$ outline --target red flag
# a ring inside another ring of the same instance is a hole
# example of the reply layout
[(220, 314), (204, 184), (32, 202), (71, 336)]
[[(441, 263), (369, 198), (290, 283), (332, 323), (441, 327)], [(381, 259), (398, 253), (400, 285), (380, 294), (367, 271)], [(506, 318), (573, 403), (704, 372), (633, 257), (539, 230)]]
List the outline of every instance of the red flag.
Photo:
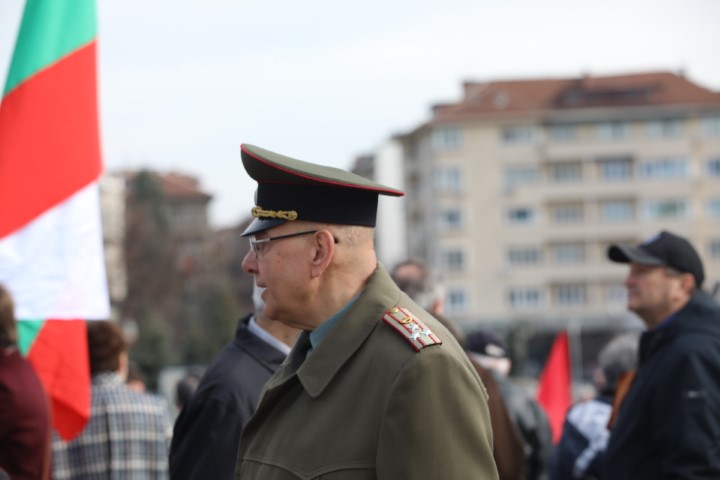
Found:
[(33, 364), (51, 397), (54, 425), (61, 437), (70, 439), (82, 430), (90, 414), (90, 380), (84, 320), (109, 318), (109, 305), (104, 267), (97, 181), (102, 169), (99, 137), (96, 76), (96, 0), (27, 0), (0, 108), (0, 281), (6, 285), (14, 298), (18, 323), (20, 349)]
[(568, 337), (567, 332), (563, 331), (556, 336), (549, 356), (546, 362), (540, 378), (537, 394), (537, 400), (547, 414), (552, 431), (554, 444), (558, 442), (562, 432), (562, 428), (566, 413), (571, 404), (571, 371), (569, 353)]

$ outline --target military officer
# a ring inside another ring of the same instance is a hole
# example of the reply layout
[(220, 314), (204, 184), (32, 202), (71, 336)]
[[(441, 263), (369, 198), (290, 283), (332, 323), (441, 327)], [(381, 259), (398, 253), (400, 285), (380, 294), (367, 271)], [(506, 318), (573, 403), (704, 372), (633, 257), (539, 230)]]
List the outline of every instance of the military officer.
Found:
[(258, 182), (254, 220), (242, 235), (249, 237), (251, 248), (242, 265), (263, 289), (267, 316), (303, 331), (286, 361), (267, 383), (256, 411), (241, 434), (236, 470), (237, 479), (322, 479), (326, 480), (397, 479), (497, 479), (497, 472), (492, 453), (492, 436), (485, 388), (460, 346), (442, 325), (398, 289), (376, 257), (373, 236), (379, 195), (400, 196), (404, 193), (342, 170), (301, 161), (246, 144), (241, 146), (242, 161), (248, 174)]

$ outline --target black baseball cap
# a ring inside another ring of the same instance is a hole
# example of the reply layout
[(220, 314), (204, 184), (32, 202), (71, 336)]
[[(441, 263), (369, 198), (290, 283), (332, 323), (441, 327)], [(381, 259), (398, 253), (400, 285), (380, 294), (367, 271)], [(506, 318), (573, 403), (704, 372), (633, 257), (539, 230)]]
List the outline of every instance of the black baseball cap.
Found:
[(479, 354), (495, 358), (509, 358), (508, 346), (504, 340), (493, 332), (485, 330), (480, 330), (472, 333), (466, 337), (465, 346), (466, 350)]
[(651, 238), (636, 246), (620, 245), (610, 245), (607, 254), (609, 259), (614, 262), (623, 263), (634, 263), (652, 266), (666, 266), (683, 273), (689, 273), (695, 278), (696, 288), (700, 288), (704, 280), (704, 271), (702, 262), (698, 254), (688, 240), (684, 238), (667, 231), (662, 231)]
[(246, 171), (258, 184), (255, 201), (257, 205), (251, 210), (254, 220), (241, 236), (248, 236), (287, 222), (297, 221), (308, 221), (347, 225), (354, 225), (375, 227), (379, 195), (402, 196), (404, 192), (372, 181), (348, 171), (295, 159), (248, 144), (242, 144), (241, 149), (241, 158)]

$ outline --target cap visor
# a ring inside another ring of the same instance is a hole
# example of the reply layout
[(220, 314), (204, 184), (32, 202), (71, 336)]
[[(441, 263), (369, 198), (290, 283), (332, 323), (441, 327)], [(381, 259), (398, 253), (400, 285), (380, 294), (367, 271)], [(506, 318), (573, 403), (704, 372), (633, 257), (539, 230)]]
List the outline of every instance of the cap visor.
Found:
[(612, 245), (608, 251), (608, 257), (611, 261), (621, 263), (636, 263), (644, 265), (658, 266), (666, 264), (664, 261), (639, 248), (622, 245)]
[(287, 221), (283, 219), (264, 219), (256, 218), (245, 230), (241, 235), (243, 237), (252, 235), (268, 229), (282, 224)]

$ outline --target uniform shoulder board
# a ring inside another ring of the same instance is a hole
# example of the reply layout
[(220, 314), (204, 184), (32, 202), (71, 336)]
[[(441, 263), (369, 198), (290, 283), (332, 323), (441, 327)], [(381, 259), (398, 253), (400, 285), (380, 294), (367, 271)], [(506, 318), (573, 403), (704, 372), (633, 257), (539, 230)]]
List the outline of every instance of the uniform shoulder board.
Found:
[(411, 313), (408, 309), (400, 307), (393, 307), (385, 312), (383, 316), (383, 321), (392, 327), (411, 344), (416, 351), (419, 351), (426, 347), (433, 345), (442, 345), (442, 340), (438, 337), (420, 320)]

